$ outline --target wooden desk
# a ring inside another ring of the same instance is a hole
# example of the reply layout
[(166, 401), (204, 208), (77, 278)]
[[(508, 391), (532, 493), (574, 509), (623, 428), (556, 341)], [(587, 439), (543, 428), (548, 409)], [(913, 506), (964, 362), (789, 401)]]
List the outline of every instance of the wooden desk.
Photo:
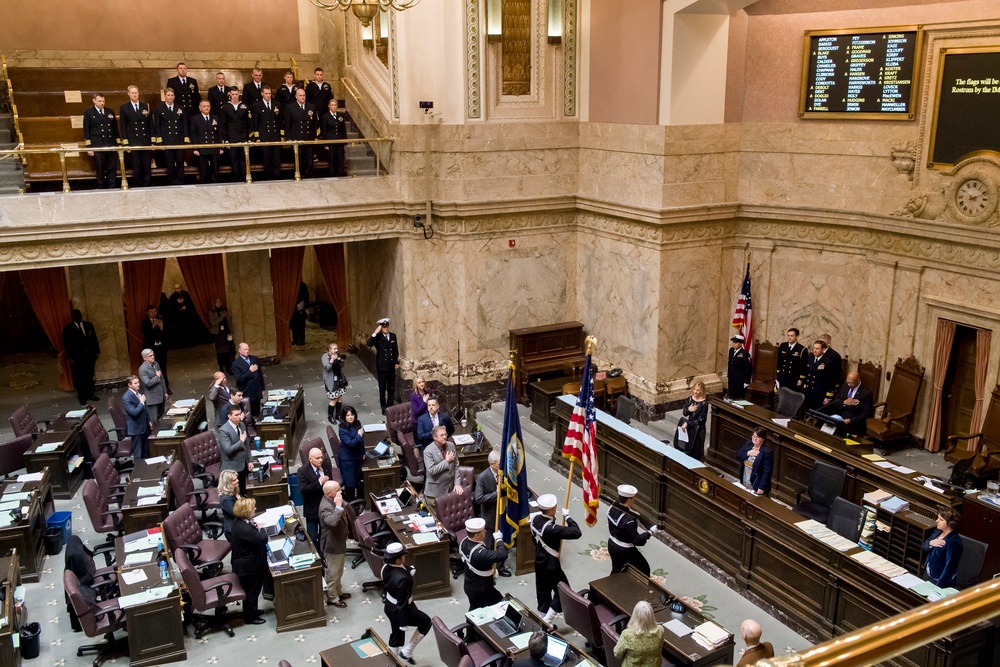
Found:
[(258, 482), (256, 473), (258, 464), (255, 463), (255, 468), (249, 475), (247, 481), (247, 496), (255, 498), (257, 510), (264, 510), (288, 504), (289, 499), (287, 465), (283, 462), (281, 464), (271, 467), (269, 476), (265, 478), (263, 482)]
[(295, 526), (301, 523), (303, 532), (306, 527), (296, 514), (285, 522), (283, 534), (293, 540), (293, 555), (311, 553), (314, 557), (312, 564), (305, 568), (293, 569), (287, 566), (269, 567), (274, 583), (276, 626), (277, 632), (286, 632), (326, 626), (327, 621), (322, 586), (323, 566), (314, 547), (309, 539), (300, 541), (295, 538)]
[[(284, 390), (276, 389), (268, 391), (267, 399), (262, 405), (261, 415), (256, 422), (256, 431), (262, 442), (274, 440), (285, 440), (285, 455), (290, 462), (298, 461), (298, 448), (306, 430), (304, 403), (304, 391), (300, 386), (294, 389)], [(276, 421), (269, 421), (272, 417)]]
[(20, 648), (14, 644), (14, 634), (19, 633), (22, 618), (15, 606), (14, 591), (19, 586), (21, 581), (19, 572), (20, 568), (17, 550), (13, 549), (0, 558), (0, 575), (2, 579), (0, 586), (3, 592), (3, 602), (0, 611), (6, 622), (0, 630), (0, 667), (19, 667), (21, 663)]
[[(692, 458), (598, 411), (597, 445), (603, 489), (613, 489), (617, 479), (628, 479), (640, 489), (637, 508), (645, 523), (654, 522), (732, 578), (731, 588), (759, 596), (798, 622), (807, 633), (823, 641), (927, 603), (926, 599), (861, 565), (847, 553), (837, 551), (794, 526), (803, 518), (770, 498), (753, 495)], [(910, 652), (887, 664), (941, 666), (988, 664), (995, 630), (987, 624), (981, 624)], [(562, 465), (561, 448), (573, 405), (560, 399), (556, 404), (557, 428), (551, 460)]]
[[(86, 447), (82, 434), (82, 425), (95, 411), (93, 406), (87, 406), (85, 414), (78, 418), (70, 418), (63, 415), (56, 418), (43, 433), (39, 434), (25, 453), (26, 472), (40, 472), (48, 466), (54, 498), (71, 499), (84, 481), (84, 470), (80, 460), (71, 471), (69, 462), (76, 456), (86, 458)], [(39, 447), (50, 443), (60, 443), (59, 447), (49, 452), (37, 452)]]
[[(207, 430), (210, 426), (206, 412), (205, 396), (201, 396), (194, 406), (186, 410), (184, 414), (172, 415), (164, 414), (152, 427), (149, 442), (150, 457), (171, 455), (176, 458), (183, 460), (182, 441), (187, 438)], [(167, 411), (173, 409), (165, 406)], [(157, 435), (161, 432), (165, 435)]]
[(168, 504), (165, 486), (164, 492), (157, 497), (157, 502), (150, 504), (140, 504), (139, 488), (159, 487), (161, 481), (168, 472), (169, 464), (165, 463), (157, 463), (151, 464), (144, 460), (137, 461), (124, 490), (121, 506), (123, 532), (127, 534), (158, 526), (166, 517), (168, 512)]
[[(471, 466), (474, 471), (474, 478), (489, 467), (488, 456), (493, 447), (489, 439), (484, 435), (480, 444), (475, 443), (463, 446), (456, 446), (456, 452), (459, 458), (461, 466)], [(471, 435), (476, 427), (475, 419), (467, 421), (466, 427), (459, 423), (455, 423), (455, 435)], [(454, 444), (454, 437), (449, 440)]]
[[(702, 614), (689, 608), (683, 613), (673, 612), (668, 606), (676, 596), (665, 588), (638, 571), (631, 565), (623, 572), (590, 582), (591, 600), (600, 600), (622, 614), (631, 615), (636, 602), (644, 600), (651, 604), (657, 622), (661, 624), (677, 619), (693, 629), (707, 620)], [(690, 635), (679, 637), (669, 630), (664, 630), (664, 650), (672, 662), (691, 667), (702, 667), (706, 665), (733, 664), (735, 642), (732, 633), (725, 644), (710, 650), (702, 646)]]
[(741, 408), (714, 397), (709, 399), (711, 407), (711, 436), (705, 462), (731, 474), (736, 474), (736, 452), (748, 440), (754, 427), (763, 426), (768, 432), (768, 442), (774, 451), (771, 496), (794, 506), (796, 493), (806, 489), (814, 461), (821, 460), (847, 469), (847, 478), (842, 496), (859, 505), (864, 494), (879, 488), (909, 501), (912, 510), (929, 517), (936, 517), (937, 507), (942, 504), (960, 508), (963, 496), (951, 491), (940, 494), (923, 486), (922, 482), (915, 481), (919, 473), (904, 474), (876, 466), (861, 456), (874, 452), (870, 445), (846, 446), (843, 437), (829, 435), (801, 421), (791, 420), (786, 428), (772, 422), (781, 415), (756, 405)]
[[(386, 642), (369, 626), (360, 639), (353, 642), (350, 642), (319, 652), (323, 667), (385, 667), (406, 667), (389, 648)], [(360, 656), (353, 646), (369, 638), (373, 640), (380, 652), (379, 657), (373, 664)]]
[[(28, 499), (20, 501), (21, 520), (9, 526), (0, 529), (0, 553), (6, 553), (13, 549), (17, 552), (21, 579), (27, 582), (38, 582), (45, 556), (42, 538), (46, 528), (46, 519), (54, 510), (53, 493), (49, 468), (42, 470), (42, 480), (35, 482), (24, 482), (21, 491), (32, 494)], [(19, 483), (7, 479), (0, 487), (0, 494), (9, 493), (12, 486)]]
[(515, 387), (516, 398), (520, 402), (527, 398), (529, 383), (553, 374), (564, 375), (564, 369), (567, 364), (582, 367), (585, 361), (583, 324), (575, 321), (534, 327), (509, 330), (509, 349), (513, 351), (515, 356), (514, 361), (518, 369), (518, 381)]
[(557, 632), (553, 630), (554, 626), (548, 626), (534, 610), (517, 598), (508, 593), (504, 597), (508, 604), (513, 604), (522, 615), (522, 620), (517, 632), (507, 637), (501, 637), (489, 627), (494, 621), (490, 621), (472, 625), (476, 634), (488, 643), (496, 652), (504, 654), (511, 660), (526, 659), (530, 658), (528, 648), (518, 649), (510, 639), (515, 636), (525, 633), (532, 633), (536, 631), (542, 631), (566, 641), (568, 645), (566, 657), (563, 666), (572, 667), (576, 665), (594, 665), (589, 660), (587, 655)]
[(562, 394), (563, 386), (568, 382), (574, 381), (569, 377), (560, 377), (531, 383), (529, 386), (531, 407), (530, 419), (547, 430), (552, 430), (555, 421), (553, 411), (556, 399)]
[(407, 564), (415, 567), (413, 594), (414, 599), (424, 599), (451, 596), (451, 575), (449, 565), (451, 541), (446, 535), (430, 543), (417, 545), (413, 539), (414, 532), (411, 524), (406, 521), (407, 515), (416, 511), (416, 503), (411, 503), (408, 507), (397, 513), (386, 516), (385, 522), (395, 536), (395, 540), (401, 543), (407, 550)]

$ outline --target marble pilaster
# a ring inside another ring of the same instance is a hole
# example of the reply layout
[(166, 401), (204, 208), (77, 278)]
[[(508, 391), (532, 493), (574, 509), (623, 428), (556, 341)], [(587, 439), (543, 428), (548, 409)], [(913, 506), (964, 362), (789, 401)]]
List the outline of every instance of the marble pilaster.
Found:
[(231, 317), (236, 344), (247, 341), (253, 354), (261, 358), (276, 356), (276, 336), (269, 252), (265, 250), (253, 250), (242, 252), (227, 252), (225, 256), (228, 308)]
[(131, 366), (124, 323), (123, 293), (119, 263), (105, 263), (74, 266), (69, 267), (70, 297), (73, 307), (81, 310), (83, 317), (94, 325), (101, 350), (95, 369), (95, 379), (99, 384), (120, 381), (134, 372)]

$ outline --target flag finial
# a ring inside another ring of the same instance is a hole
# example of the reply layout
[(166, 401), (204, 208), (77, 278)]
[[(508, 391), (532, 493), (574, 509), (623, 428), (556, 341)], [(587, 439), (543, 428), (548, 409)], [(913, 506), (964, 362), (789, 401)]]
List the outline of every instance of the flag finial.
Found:
[(592, 335), (588, 335), (585, 339), (585, 342), (587, 346), (586, 354), (589, 355), (592, 353), (592, 349), (597, 343), (596, 337)]

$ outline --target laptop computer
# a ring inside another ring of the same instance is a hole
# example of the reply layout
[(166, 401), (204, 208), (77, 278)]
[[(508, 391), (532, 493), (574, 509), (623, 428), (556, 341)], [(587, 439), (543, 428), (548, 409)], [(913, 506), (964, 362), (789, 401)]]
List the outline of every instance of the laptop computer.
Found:
[(291, 539), (286, 537), (281, 543), (279, 548), (275, 543), (279, 540), (273, 540), (268, 543), (268, 561), (273, 565), (279, 565), (287, 562), (293, 550), (294, 546)]
[(543, 663), (549, 667), (559, 667), (565, 660), (568, 648), (567, 642), (548, 634), (546, 653), (542, 660)]
[(406, 507), (410, 502), (413, 497), (412, 493), (407, 488), (403, 488), (400, 492), (398, 496), (398, 500), (400, 507)]
[(521, 625), (522, 615), (513, 604), (508, 603), (503, 617), (487, 626), (501, 638), (505, 638), (516, 633)]

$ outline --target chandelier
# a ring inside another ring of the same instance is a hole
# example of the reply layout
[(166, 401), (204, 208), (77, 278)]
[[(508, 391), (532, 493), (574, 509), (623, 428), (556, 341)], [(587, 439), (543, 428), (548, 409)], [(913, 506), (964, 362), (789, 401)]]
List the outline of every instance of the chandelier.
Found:
[(311, 0), (312, 4), (320, 8), (330, 11), (338, 9), (344, 11), (352, 11), (364, 27), (369, 27), (377, 12), (390, 10), (403, 11), (417, 4), (420, 0)]

